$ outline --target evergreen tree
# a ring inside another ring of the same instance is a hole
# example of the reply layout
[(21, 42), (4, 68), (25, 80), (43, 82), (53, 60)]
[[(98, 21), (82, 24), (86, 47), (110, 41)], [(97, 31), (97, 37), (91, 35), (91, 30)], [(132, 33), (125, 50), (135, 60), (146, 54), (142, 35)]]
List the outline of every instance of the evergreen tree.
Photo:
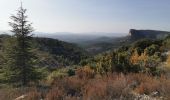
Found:
[(5, 56), (6, 60), (5, 67), (5, 75), (8, 82), (15, 83), (21, 83), (22, 85), (26, 85), (30, 82), (35, 80), (38, 78), (37, 74), (35, 70), (35, 67), (33, 62), (35, 61), (33, 51), (32, 53), (31, 40), (32, 36), (31, 31), (32, 33), (33, 29), (31, 26), (31, 22), (30, 24), (27, 20), (27, 16), (25, 15), (26, 11), (22, 6), (17, 10), (17, 14), (11, 16), (12, 22), (9, 22), (9, 24), (12, 28), (11, 32), (15, 33), (14, 34), (11, 38), (9, 38), (5, 46)]

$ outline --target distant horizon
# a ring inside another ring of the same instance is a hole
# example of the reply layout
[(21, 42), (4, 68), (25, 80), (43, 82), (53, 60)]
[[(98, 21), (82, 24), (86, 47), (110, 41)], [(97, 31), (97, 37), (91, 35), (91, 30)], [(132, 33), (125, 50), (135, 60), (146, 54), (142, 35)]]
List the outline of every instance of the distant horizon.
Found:
[[(71, 34), (80, 35), (84, 35), (81, 33), (91, 34), (92, 33), (102, 33), (100, 34), (104, 33), (109, 34), (114, 34), (114, 33), (118, 34), (127, 35), (131, 29), (129, 29), (128, 31), (123, 33), (117, 32), (101, 32), (103, 31), (95, 32), (72, 32), (62, 31), (54, 32), (50, 32), (36, 31), (36, 30), (32, 32), (35, 33), (45, 33), (50, 34), (61, 33), (65, 35), (66, 33)], [(162, 31), (170, 32), (170, 31), (166, 30), (162, 30), (152, 29), (147, 28), (149, 29), (138, 29), (132, 28), (132, 29), (139, 30), (149, 30)], [(10, 30), (0, 30), (0, 32), (10, 32)], [(92, 34), (92, 35), (93, 35), (94, 34)]]
[[(79, 33), (73, 32), (46, 32), (34, 31), (31, 33), (36, 33), (38, 36), (38, 34), (47, 35), (45, 34), (50, 35), (96, 35), (103, 36), (107, 36), (111, 35), (111, 36), (115, 35), (116, 36), (121, 35), (119, 36), (124, 36), (128, 34), (128, 31), (127, 33), (123, 33), (111, 32), (83, 32)], [(13, 33), (9, 31), (11, 30), (0, 30), (0, 34), (4, 34), (1, 32), (4, 32), (5, 34), (9, 34)]]

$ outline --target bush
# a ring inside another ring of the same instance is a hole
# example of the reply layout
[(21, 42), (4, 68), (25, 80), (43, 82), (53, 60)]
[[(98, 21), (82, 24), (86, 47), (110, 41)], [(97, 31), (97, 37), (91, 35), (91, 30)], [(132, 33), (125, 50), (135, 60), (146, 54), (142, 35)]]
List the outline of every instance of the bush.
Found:
[(75, 70), (71, 69), (70, 69), (67, 71), (68, 75), (68, 76), (72, 76), (75, 75)]
[(80, 79), (85, 79), (94, 78), (95, 77), (95, 73), (93, 69), (92, 70), (89, 66), (85, 66), (85, 67), (77, 69), (76, 74)]
[(66, 77), (67, 75), (67, 73), (62, 72), (58, 70), (57, 70), (55, 71), (54, 71), (50, 74), (49, 74), (47, 78), (47, 82), (50, 84), (56, 79)]
[[(63, 100), (63, 98), (65, 95), (64, 91), (60, 88), (54, 87), (56, 88), (51, 89), (46, 96), (46, 100)], [(37, 98), (37, 100), (38, 100), (38, 99)]]

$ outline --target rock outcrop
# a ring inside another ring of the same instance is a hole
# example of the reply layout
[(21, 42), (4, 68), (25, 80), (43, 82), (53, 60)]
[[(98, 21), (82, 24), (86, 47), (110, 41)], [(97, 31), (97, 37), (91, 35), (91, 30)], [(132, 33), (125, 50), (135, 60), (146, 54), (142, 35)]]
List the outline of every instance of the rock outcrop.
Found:
[(140, 30), (130, 29), (129, 33), (130, 39), (135, 40), (146, 38), (151, 39), (162, 39), (168, 36), (169, 34), (170, 36), (170, 32), (164, 31), (150, 30)]

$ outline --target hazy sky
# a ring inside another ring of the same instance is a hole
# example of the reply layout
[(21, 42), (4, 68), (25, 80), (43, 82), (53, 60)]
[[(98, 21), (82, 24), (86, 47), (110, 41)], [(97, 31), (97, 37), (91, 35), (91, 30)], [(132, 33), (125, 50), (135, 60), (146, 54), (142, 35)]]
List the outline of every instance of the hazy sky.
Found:
[[(83, 32), (112, 32), (127, 33), (131, 28), (142, 29), (150, 29), (163, 30), (170, 31), (170, 0), (23, 0), (23, 5), (28, 11), (27, 13), (31, 22), (33, 22), (33, 25), (36, 31), (47, 32), (78, 32), (76, 33)], [(9, 30), (8, 22), (10, 21), (9, 16), (16, 13), (16, 11), (20, 5), (20, 0), (0, 0), (0, 30)]]

